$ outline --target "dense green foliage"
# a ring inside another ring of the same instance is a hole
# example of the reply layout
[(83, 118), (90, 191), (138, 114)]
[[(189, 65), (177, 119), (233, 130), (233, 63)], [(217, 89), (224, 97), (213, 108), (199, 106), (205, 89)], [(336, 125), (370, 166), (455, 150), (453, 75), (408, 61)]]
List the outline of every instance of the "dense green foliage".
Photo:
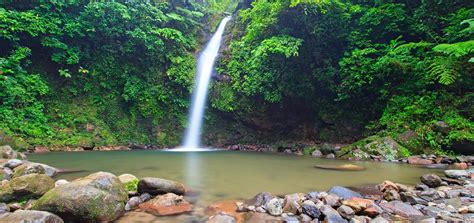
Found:
[(445, 148), (474, 140), (473, 108), (474, 38), (474, 2), (465, 0), (443, 1), (353, 0), (261, 0), (160, 1), (43, 1), (22, 4), (2, 3), (0, 10), (0, 128), (5, 134), (22, 138), (31, 144), (90, 146), (107, 144), (148, 143), (172, 146), (178, 144), (184, 124), (194, 74), (195, 54), (205, 39), (204, 32), (214, 28), (224, 12), (237, 8), (225, 40), (227, 45), (216, 69), (221, 78), (213, 84), (210, 102), (213, 108), (209, 113), (207, 131), (224, 133), (222, 119), (236, 121), (231, 126), (230, 142), (234, 143), (248, 133), (245, 126), (271, 138), (258, 137), (259, 141), (288, 140), (308, 140), (350, 141), (372, 134), (390, 135), (395, 138), (409, 131), (416, 132), (416, 137), (404, 145), (413, 152)]
[[(212, 6), (207, 10), (205, 5), (187, 1), (87, 1), (77, 0), (73, 1), (36, 1), (21, 4), (5, 1), (0, 9), (0, 44), (1, 48), (0, 63), (0, 129), (6, 134), (25, 138), (32, 144), (43, 144), (85, 146), (133, 142), (146, 143), (177, 144), (178, 131), (162, 131), (182, 127), (189, 93), (191, 89), (195, 63), (193, 54), (198, 46), (201, 31), (210, 11), (217, 13), (219, 9)], [(221, 1), (213, 1), (214, 6)]]
[[(474, 141), (473, 105), (472, 100), (474, 62), (473, 1), (450, 1), (324, 1), (256, 0), (249, 8), (239, 11), (228, 56), (221, 61), (220, 71), (230, 76), (230, 81), (216, 85), (213, 106), (221, 110), (236, 113), (243, 117), (252, 115), (259, 111), (268, 114), (292, 112), (295, 116), (304, 116), (302, 122), (312, 122), (317, 130), (311, 137), (328, 140), (354, 134), (353, 128), (368, 128), (367, 134), (388, 130), (382, 134), (396, 135), (410, 130), (415, 131), (419, 136), (409, 149), (439, 148), (463, 141)], [(445, 122), (450, 129), (444, 132), (436, 130), (436, 123)], [(283, 121), (274, 119), (267, 122)], [(296, 126), (286, 125), (288, 129)]]

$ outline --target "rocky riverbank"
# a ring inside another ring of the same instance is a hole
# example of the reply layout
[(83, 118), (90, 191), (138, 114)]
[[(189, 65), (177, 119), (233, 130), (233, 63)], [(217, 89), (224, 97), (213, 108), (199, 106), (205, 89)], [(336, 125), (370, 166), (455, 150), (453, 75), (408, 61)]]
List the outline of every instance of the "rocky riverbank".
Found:
[(326, 191), (318, 191), (280, 195), (263, 192), (248, 200), (218, 201), (206, 207), (198, 205), (199, 192), (187, 187), (180, 183), (165, 179), (146, 177), (141, 179), (129, 174), (115, 175), (105, 172), (98, 172), (70, 181), (54, 178), (62, 171), (47, 165), (28, 161), (21, 155), (13, 151), (7, 151), (1, 156), (9, 159), (0, 160), (0, 222), (17, 222), (28, 221), (51, 222), (105, 222), (109, 221), (128, 222), (136, 221), (201, 222), (377, 222), (405, 221), (420, 222), (444, 221), (449, 222), (474, 222), (474, 169), (470, 168), (463, 170), (444, 170), (444, 176), (427, 174), (420, 177), (420, 183), (413, 185), (405, 185), (388, 181), (383, 182), (373, 190), (359, 190), (336, 186)]

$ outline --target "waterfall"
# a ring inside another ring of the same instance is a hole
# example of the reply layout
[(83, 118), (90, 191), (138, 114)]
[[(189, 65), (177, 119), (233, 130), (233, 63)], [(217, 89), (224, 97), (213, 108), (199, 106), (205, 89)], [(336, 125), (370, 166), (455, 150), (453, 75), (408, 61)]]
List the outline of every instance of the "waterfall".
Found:
[(224, 17), (220, 23), (216, 31), (200, 55), (198, 60), (197, 71), (195, 78), (195, 83), (193, 91), (192, 101), (188, 116), (188, 125), (184, 137), (184, 143), (179, 150), (186, 150), (190, 151), (195, 150), (199, 150), (202, 124), (210, 80), (215, 61), (217, 57), (226, 23), (230, 20), (230, 17)]

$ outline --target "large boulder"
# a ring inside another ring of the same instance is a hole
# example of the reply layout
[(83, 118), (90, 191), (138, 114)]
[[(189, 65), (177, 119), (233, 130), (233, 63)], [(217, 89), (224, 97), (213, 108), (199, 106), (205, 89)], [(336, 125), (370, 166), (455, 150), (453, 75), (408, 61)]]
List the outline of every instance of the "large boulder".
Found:
[(353, 159), (360, 160), (365, 160), (369, 159), (373, 156), (378, 156), (384, 159), (389, 160), (394, 160), (403, 157), (406, 148), (399, 144), (392, 138), (388, 136), (384, 137), (377, 136), (371, 136), (344, 147), (339, 151), (336, 154), (337, 157)]
[(8, 202), (25, 197), (31, 198), (34, 197), (39, 197), (54, 187), (54, 180), (48, 176), (44, 174), (29, 174), (15, 178), (8, 182), (0, 188), (0, 202)]
[(15, 222), (30, 223), (28, 222), (34, 223), (38, 222), (39, 223), (63, 223), (63, 220), (59, 217), (58, 216), (48, 212), (43, 211), (27, 210), (18, 210), (12, 213), (8, 213), (1, 215), (0, 216), (0, 222)]
[(54, 177), (60, 171), (55, 168), (45, 164), (30, 162), (25, 162), (21, 165), (20, 165), (14, 169), (14, 173), (13, 178), (28, 174), (35, 173), (41, 174), (45, 174), (51, 177)]
[(142, 179), (138, 182), (138, 192), (141, 193), (148, 193), (154, 195), (164, 194), (169, 193), (173, 193), (179, 195), (184, 195), (185, 191), (185, 189), (184, 185), (178, 182), (173, 181), (159, 178), (147, 177)]
[(26, 159), (26, 156), (23, 154), (14, 150), (8, 145), (3, 145), (5, 146), (0, 146), (0, 158), (9, 159)]
[(34, 203), (32, 209), (46, 211), (54, 213), (62, 217), (67, 222), (85, 222), (112, 221), (121, 216), (124, 212), (124, 208), (128, 198), (128, 194), (123, 185), (115, 175), (105, 172), (98, 172), (82, 178), (77, 179), (67, 184), (60, 185), (50, 190)]
[(139, 205), (139, 208), (149, 213), (159, 216), (164, 216), (181, 214), (191, 212), (193, 208), (191, 204), (187, 201), (182, 196), (171, 193), (168, 193), (163, 195), (158, 196), (146, 202)]

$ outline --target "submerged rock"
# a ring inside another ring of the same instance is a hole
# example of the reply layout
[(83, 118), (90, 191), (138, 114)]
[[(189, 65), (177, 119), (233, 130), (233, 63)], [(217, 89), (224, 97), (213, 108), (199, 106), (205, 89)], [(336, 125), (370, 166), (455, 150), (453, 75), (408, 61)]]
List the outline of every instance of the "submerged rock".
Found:
[(139, 205), (139, 208), (149, 213), (159, 216), (175, 215), (190, 212), (192, 211), (193, 207), (189, 202), (185, 200), (183, 196), (178, 195), (171, 193), (166, 194), (157, 196), (157, 197)]
[(127, 193), (123, 185), (115, 175), (105, 172), (99, 172), (77, 179), (67, 184), (58, 186), (50, 190), (34, 203), (32, 209), (46, 211), (54, 213), (60, 216), (68, 222), (85, 222), (108, 221), (112, 221), (116, 219), (124, 213), (124, 206), (128, 199)]
[(316, 165), (314, 166), (315, 168), (331, 170), (348, 171), (361, 171), (366, 169), (365, 167), (351, 164), (346, 164), (342, 165)]
[(159, 178), (147, 177), (140, 180), (139, 179), (138, 186), (138, 192), (141, 193), (148, 193), (154, 195), (170, 193), (173, 193), (179, 195), (184, 195), (185, 193), (185, 189), (184, 185), (178, 182), (173, 181)]
[(42, 223), (63, 223), (62, 219), (56, 215), (48, 212), (43, 211), (27, 210), (18, 210), (12, 213), (8, 213), (1, 215), (0, 216), (0, 222), (12, 222), (33, 223), (37, 223), (35, 222)]

